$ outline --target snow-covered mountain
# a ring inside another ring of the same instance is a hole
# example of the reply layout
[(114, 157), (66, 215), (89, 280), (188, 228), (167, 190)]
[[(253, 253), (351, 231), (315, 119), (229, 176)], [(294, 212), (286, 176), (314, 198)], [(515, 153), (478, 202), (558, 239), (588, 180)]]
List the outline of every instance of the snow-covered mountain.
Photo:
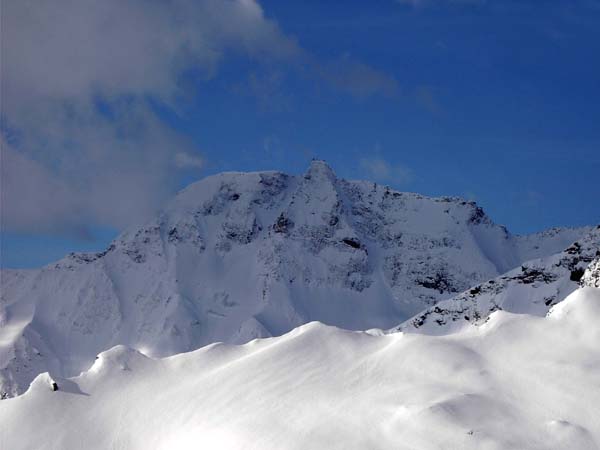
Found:
[(501, 276), (477, 285), (450, 299), (442, 301), (426, 309), (392, 330), (396, 331), (415, 332), (430, 334), (443, 334), (453, 332), (465, 326), (485, 323), (491, 313), (498, 310), (544, 316), (552, 306), (562, 301), (582, 283), (589, 286), (600, 287), (600, 280), (597, 267), (600, 262), (600, 225), (598, 227), (572, 244), (562, 252), (543, 258), (531, 260)]
[(600, 439), (600, 289), (588, 286), (576, 290), (545, 317), (495, 311), (485, 324), (445, 336), (347, 331), (317, 323), (306, 324), (281, 337), (255, 340), (242, 346), (216, 344), (191, 352), (156, 361), (121, 345), (101, 354), (88, 371), (72, 379), (52, 379), (47, 373), (37, 377), (25, 395), (0, 402), (0, 448), (13, 450), (196, 449), (339, 449), (418, 450), (459, 449), (597, 450)]
[(89, 368), (97, 354), (121, 343), (157, 358), (192, 350), (213, 342), (243, 343), (255, 338), (279, 335), (312, 320), (351, 329), (390, 328), (422, 310), (533, 259), (556, 254), (593, 229), (555, 229), (528, 236), (512, 236), (504, 227), (494, 224), (475, 203), (447, 197), (431, 198), (411, 193), (401, 193), (371, 182), (341, 180), (323, 161), (314, 161), (304, 176), (292, 176), (277, 172), (225, 173), (209, 177), (186, 188), (151, 222), (122, 234), (103, 253), (72, 254), (54, 264), (33, 271), (3, 270), (0, 303), (0, 395), (10, 396), (24, 391), (37, 374), (48, 371), (55, 376), (72, 376)]

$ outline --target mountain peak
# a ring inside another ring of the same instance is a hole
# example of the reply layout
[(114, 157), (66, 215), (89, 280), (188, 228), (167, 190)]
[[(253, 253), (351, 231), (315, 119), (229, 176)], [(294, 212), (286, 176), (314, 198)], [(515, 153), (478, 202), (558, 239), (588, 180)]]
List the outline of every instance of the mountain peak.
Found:
[(336, 179), (336, 175), (328, 164), (324, 160), (314, 159), (313, 158), (308, 169), (304, 176), (305, 179), (326, 180), (333, 181)]
[[(550, 236), (514, 237), (487, 219), (475, 204), (451, 198), (434, 199), (415, 194), (403, 194), (369, 182), (339, 180), (324, 160), (313, 160), (304, 176), (289, 176), (280, 172), (226, 173), (213, 175), (184, 189), (161, 213), (142, 226), (125, 231), (104, 252), (72, 255), (39, 271), (1, 273), (0, 328), (15, 330), (0, 344), (0, 398), (23, 393), (38, 374), (53, 369), (66, 376), (75, 375), (89, 367), (106, 347), (122, 344), (159, 358), (216, 342), (243, 343), (259, 337), (279, 335), (313, 319), (353, 330), (391, 327), (444, 300), (450, 299), (467, 290), (535, 257), (545, 257), (559, 251), (582, 236), (585, 230), (573, 230)], [(519, 268), (519, 277), (536, 282), (537, 273)], [(579, 247), (573, 245), (568, 261), (583, 258)], [(569, 278), (579, 267), (562, 267)]]

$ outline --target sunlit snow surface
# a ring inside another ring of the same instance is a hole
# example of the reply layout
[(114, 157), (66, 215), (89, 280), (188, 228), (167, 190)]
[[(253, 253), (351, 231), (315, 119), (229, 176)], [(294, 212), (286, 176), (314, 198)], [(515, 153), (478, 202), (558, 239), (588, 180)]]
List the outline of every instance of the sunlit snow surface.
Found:
[(49, 376), (39, 375), (29, 390), (22, 396), (0, 402), (0, 449), (195, 449), (200, 448), (269, 449), (597, 449), (600, 443), (600, 289), (586, 286), (574, 292), (544, 318), (496, 311), (485, 324), (441, 337), (415, 334), (347, 331), (311, 322), (280, 337), (257, 340), (241, 346), (216, 344), (191, 352), (156, 361), (123, 346), (102, 353), (91, 368), (80, 376), (67, 380), (56, 379), (60, 389), (53, 393)]

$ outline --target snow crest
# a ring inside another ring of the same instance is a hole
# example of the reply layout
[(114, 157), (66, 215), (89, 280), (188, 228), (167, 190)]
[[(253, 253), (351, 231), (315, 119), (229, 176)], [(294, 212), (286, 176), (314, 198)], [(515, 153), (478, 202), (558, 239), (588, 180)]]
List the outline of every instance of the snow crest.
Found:
[(400, 333), (386, 334), (348, 331), (312, 322), (279, 337), (256, 340), (241, 346), (218, 344), (164, 359), (154, 360), (121, 346), (100, 355), (92, 369), (72, 379), (53, 379), (42, 375), (22, 397), (5, 400), (0, 406), (0, 444), (9, 450), (59, 448), (65, 450), (123, 448), (131, 450), (212, 448), (219, 449), (421, 449), (564, 449), (595, 450), (600, 442), (600, 347), (600, 289), (587, 286), (576, 290), (543, 317), (495, 311), (485, 324), (443, 337)]

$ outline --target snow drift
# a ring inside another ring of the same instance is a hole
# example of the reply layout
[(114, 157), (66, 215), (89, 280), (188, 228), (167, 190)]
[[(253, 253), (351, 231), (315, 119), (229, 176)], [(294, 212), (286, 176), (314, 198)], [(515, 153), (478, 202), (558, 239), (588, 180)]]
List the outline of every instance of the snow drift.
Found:
[(347, 331), (317, 323), (306, 324), (280, 337), (255, 340), (241, 346), (214, 344), (193, 352), (156, 360), (121, 345), (101, 354), (88, 371), (72, 379), (52, 379), (46, 374), (38, 376), (25, 394), (0, 403), (0, 447), (10, 449), (182, 449), (203, 448), (226, 449), (451, 449), (598, 449), (600, 438), (600, 289), (585, 285), (552, 309), (546, 318), (495, 311), (485, 324), (441, 337), (417, 334)]

